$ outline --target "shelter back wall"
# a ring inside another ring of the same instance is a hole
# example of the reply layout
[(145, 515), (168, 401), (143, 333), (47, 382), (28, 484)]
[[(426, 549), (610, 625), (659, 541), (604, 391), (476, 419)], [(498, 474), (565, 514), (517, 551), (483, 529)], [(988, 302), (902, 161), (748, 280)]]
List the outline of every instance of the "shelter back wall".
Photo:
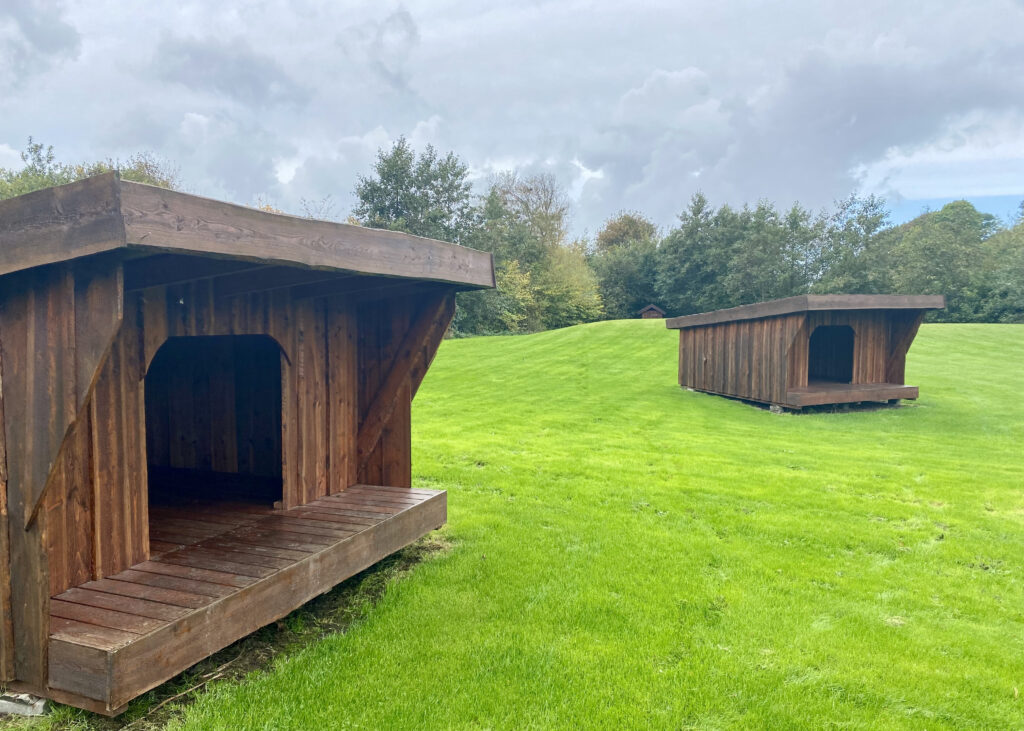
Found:
[[(418, 300), (414, 297), (358, 305), (324, 299), (293, 299), (283, 292), (260, 293), (216, 300), (207, 282), (153, 288), (126, 294), (123, 324), (80, 418), (66, 441), (44, 501), (51, 595), (88, 580), (116, 573), (148, 557), (144, 391), (144, 372), (167, 337), (201, 335), (268, 334), (281, 344), (283, 500), (285, 507), (300, 505), (359, 482), (408, 486), (411, 482), (408, 399), (401, 399), (360, 474), (356, 446), (358, 424), (380, 383), (380, 377), (409, 325)], [(357, 367), (365, 369), (363, 379), (357, 376)]]

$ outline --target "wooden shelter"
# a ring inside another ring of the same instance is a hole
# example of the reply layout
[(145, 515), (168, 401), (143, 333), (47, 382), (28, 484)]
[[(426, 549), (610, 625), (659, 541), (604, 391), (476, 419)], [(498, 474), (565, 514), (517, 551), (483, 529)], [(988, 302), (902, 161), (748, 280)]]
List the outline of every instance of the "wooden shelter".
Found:
[(656, 305), (652, 303), (647, 305), (636, 313), (642, 319), (660, 319), (665, 317), (666, 312)]
[(667, 328), (680, 330), (678, 384), (693, 389), (793, 409), (817, 405), (916, 399), (919, 389), (904, 384), (906, 354), (927, 311), (944, 307), (943, 296), (837, 295), (805, 295), (665, 320)]
[(102, 713), (117, 714), (128, 701), (441, 525), (446, 519), (446, 493), (410, 488), (410, 404), (454, 313), (454, 292), (495, 285), (491, 255), (455, 245), (393, 232), (278, 215), (121, 180), (111, 173), (0, 202), (0, 560), (0, 679), (8, 686)]

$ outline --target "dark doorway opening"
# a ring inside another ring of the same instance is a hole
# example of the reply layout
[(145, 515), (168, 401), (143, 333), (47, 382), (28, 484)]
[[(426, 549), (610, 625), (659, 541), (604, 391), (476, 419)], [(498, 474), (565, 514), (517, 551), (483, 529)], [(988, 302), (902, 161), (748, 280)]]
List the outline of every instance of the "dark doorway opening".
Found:
[(851, 326), (818, 326), (810, 335), (808, 366), (808, 383), (820, 382), (851, 383), (853, 374), (854, 332)]
[(245, 336), (171, 337), (156, 353), (145, 377), (145, 413), (150, 506), (161, 506), (200, 502), (229, 501), (269, 506), (282, 498), (282, 432), (281, 349), (270, 336)]

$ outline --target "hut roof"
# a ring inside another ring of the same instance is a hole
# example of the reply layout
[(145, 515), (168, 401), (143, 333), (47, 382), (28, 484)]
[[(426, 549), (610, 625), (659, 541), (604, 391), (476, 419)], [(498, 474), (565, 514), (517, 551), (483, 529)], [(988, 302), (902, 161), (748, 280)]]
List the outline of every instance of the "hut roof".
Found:
[(492, 255), (465, 247), (403, 233), (271, 213), (142, 184), (122, 180), (113, 172), (57, 187), (45, 189), (0, 202), (0, 275), (100, 253), (120, 251), (128, 258), (140, 255), (181, 254), (319, 270), (433, 281), (469, 288), (494, 287)]
[(835, 310), (906, 309), (924, 310), (939, 309), (945, 307), (945, 297), (941, 295), (802, 295), (754, 304), (667, 319), (666, 328), (679, 329), (721, 323), (770, 317), (808, 311)]
[(654, 311), (658, 313), (663, 316), (666, 314), (664, 310), (652, 303), (638, 310), (635, 314), (642, 314), (649, 311)]

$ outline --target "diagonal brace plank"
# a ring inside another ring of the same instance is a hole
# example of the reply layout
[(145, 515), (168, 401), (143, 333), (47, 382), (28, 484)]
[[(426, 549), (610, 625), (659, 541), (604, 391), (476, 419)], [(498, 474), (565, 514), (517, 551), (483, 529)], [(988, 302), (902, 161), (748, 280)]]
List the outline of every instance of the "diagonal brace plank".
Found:
[(388, 376), (375, 395), (364, 421), (360, 426), (357, 444), (359, 470), (363, 469), (380, 440), (385, 427), (393, 414), (406, 384), (410, 384), (414, 394), (454, 315), (454, 294), (447, 293), (430, 300), (405, 334), (387, 371)]

